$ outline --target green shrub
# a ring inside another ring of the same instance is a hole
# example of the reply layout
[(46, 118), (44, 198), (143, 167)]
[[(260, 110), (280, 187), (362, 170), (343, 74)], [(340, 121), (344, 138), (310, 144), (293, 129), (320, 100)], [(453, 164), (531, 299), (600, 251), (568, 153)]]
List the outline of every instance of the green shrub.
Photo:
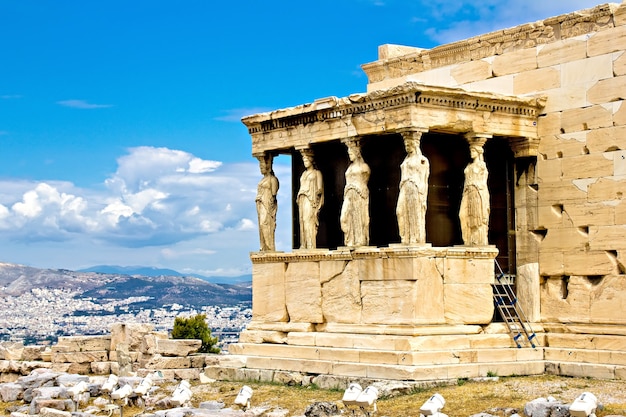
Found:
[(198, 314), (190, 318), (178, 317), (175, 318), (173, 330), (171, 335), (173, 339), (198, 339), (202, 341), (202, 344), (199, 352), (206, 353), (219, 353), (220, 349), (216, 345), (218, 340), (217, 337), (211, 337), (211, 331), (206, 322), (206, 314)]

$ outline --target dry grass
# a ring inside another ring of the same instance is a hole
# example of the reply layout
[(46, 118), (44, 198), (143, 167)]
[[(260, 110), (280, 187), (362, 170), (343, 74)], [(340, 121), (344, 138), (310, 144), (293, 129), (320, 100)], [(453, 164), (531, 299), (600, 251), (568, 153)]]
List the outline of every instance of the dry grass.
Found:
[[(532, 377), (512, 377), (500, 378), (496, 381), (486, 381), (482, 382), (459, 380), (456, 385), (443, 386), (421, 389), (412, 393), (391, 398), (379, 398), (377, 416), (402, 417), (419, 417), (419, 406), (434, 393), (440, 393), (446, 400), (446, 405), (442, 411), (450, 417), (466, 417), (481, 412), (504, 416), (510, 414), (513, 408), (523, 415), (523, 408), (526, 403), (536, 398), (551, 396), (565, 403), (569, 403), (584, 391), (592, 392), (605, 407), (597, 412), (598, 417), (613, 415), (626, 415), (626, 381), (611, 381), (582, 378), (569, 378), (544, 375)], [(319, 389), (315, 387), (293, 387), (274, 384), (246, 382), (254, 391), (252, 402), (252, 407), (265, 407), (270, 410), (280, 408), (289, 410), (289, 416), (302, 416), (309, 405), (316, 402), (335, 402), (341, 410), (345, 410), (340, 401), (344, 391)], [(192, 404), (196, 407), (200, 402), (212, 400), (222, 401), (226, 407), (231, 407), (237, 394), (243, 383), (239, 382), (217, 382), (209, 384), (194, 384), (192, 388), (193, 394)], [(124, 407), (124, 416), (129, 417), (141, 414), (142, 410), (134, 407)], [(0, 403), (1, 409), (8, 415), (7, 407), (16, 404)]]

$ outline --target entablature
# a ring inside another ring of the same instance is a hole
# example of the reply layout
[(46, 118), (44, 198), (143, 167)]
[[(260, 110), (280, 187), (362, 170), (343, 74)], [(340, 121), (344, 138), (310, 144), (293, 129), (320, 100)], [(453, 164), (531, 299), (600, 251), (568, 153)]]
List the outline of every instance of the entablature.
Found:
[(424, 85), (420, 83), (410, 82), (389, 89), (351, 95), (343, 98), (331, 97), (317, 100), (309, 104), (244, 117), (242, 121), (247, 127), (252, 138), (252, 154), (257, 155), (266, 152), (279, 153), (310, 146), (311, 144), (365, 136), (395, 133), (416, 129), (445, 133), (466, 133), (471, 132), (518, 139), (524, 142), (527, 154), (535, 154), (538, 140), (537, 119), (545, 102), (543, 98), (510, 96), (481, 92), (470, 92), (457, 88)]

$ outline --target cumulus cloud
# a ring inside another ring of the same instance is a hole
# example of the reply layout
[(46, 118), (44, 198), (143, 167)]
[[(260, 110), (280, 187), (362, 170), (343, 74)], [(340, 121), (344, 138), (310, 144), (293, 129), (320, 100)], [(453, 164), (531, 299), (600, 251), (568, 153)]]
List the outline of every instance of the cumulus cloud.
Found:
[(218, 161), (202, 159), (184, 151), (151, 147), (136, 147), (119, 158), (117, 170), (105, 180), (103, 190), (76, 189), (72, 184), (47, 182), (14, 184), (0, 195), (0, 226), (15, 239), (24, 240), (68, 239), (73, 234), (89, 234), (92, 238), (130, 247), (170, 244), (190, 239), (201, 234), (212, 234), (226, 229), (245, 231), (257, 228), (249, 219), (254, 217), (254, 195), (259, 177), (258, 167), (254, 162), (225, 165)]
[(65, 100), (59, 101), (56, 103), (62, 106), (79, 109), (93, 109), (106, 108), (113, 107), (113, 105), (107, 104), (100, 104), (90, 103), (86, 100), (75, 99)]

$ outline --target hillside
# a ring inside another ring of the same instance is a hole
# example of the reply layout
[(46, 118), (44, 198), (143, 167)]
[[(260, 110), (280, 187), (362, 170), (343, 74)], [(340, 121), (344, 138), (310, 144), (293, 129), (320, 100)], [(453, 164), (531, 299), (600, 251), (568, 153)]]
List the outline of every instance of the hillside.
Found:
[(0, 263), (0, 296), (18, 297), (35, 289), (58, 290), (70, 291), (75, 294), (75, 298), (90, 298), (96, 303), (105, 301), (135, 297), (148, 297), (147, 301), (142, 302), (142, 308), (152, 308), (168, 304), (177, 304), (187, 307), (196, 307), (206, 305), (232, 305), (251, 302), (251, 282), (233, 284), (213, 283), (194, 277), (168, 276), (159, 276), (153, 277), (137, 275), (111, 274), (92, 272), (81, 272), (65, 270), (39, 269), (16, 264)]

